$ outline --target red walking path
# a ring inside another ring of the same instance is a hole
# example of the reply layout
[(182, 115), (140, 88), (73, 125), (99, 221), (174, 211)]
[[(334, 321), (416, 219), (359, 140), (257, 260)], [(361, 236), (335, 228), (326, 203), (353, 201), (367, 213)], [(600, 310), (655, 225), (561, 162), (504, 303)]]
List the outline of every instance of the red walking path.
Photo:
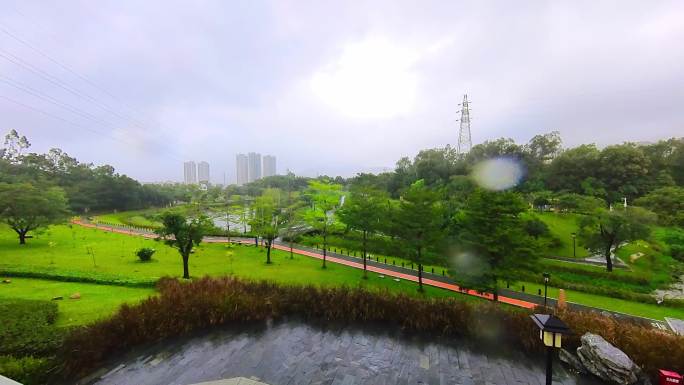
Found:
[[(423, 284), (490, 300), (493, 300), (493, 295), (489, 293), (480, 293), (474, 290), (465, 290), (455, 284), (443, 282), (427, 278), (423, 278)], [(84, 227), (95, 228), (100, 230), (129, 235), (140, 236), (147, 238), (156, 238), (157, 235), (134, 230), (124, 229), (111, 226), (98, 226), (94, 224), (81, 222), (80, 220), (74, 220), (73, 223)], [(367, 265), (367, 270), (372, 272), (391, 277), (417, 282), (418, 278), (416, 275), (403, 273), (375, 266)], [(519, 307), (531, 309), (536, 306), (534, 303), (504, 296), (499, 295), (497, 301)], [(326, 261), (359, 269), (363, 269), (363, 264), (358, 262), (351, 261), (331, 256), (327, 256)], [(292, 248), (293, 252), (297, 254), (319, 259), (323, 259), (323, 255), (319, 253), (295, 248)], [(206, 243), (228, 243), (227, 239), (214, 239), (206, 239)], [(282, 245), (274, 244), (273, 248), (289, 252), (290, 248)], [(254, 243), (251, 241), (246, 241), (244, 243)]]

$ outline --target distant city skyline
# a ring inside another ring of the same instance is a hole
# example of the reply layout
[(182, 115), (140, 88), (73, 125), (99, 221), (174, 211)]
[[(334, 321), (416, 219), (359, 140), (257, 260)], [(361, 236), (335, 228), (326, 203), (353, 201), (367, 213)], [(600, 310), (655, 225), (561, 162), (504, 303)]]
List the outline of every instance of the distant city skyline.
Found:
[(204, 161), (200, 161), (198, 164), (198, 178), (197, 178), (199, 183), (210, 183), (211, 179), (210, 178), (210, 167), (208, 162)]

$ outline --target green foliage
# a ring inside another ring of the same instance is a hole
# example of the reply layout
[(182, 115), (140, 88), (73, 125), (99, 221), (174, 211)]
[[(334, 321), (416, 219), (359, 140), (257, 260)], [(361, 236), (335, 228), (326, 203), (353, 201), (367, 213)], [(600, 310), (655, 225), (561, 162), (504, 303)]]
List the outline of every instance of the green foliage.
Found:
[(387, 207), (388, 197), (381, 191), (365, 186), (353, 187), (350, 195), (346, 201), (344, 206), (339, 210), (337, 214), (340, 219), (349, 229), (357, 231), (362, 234), (361, 245), (361, 249), (364, 260), (364, 274), (366, 274), (366, 258), (368, 250), (369, 239), (378, 231), (389, 227), (387, 215), (388, 211)]
[(613, 250), (618, 248), (621, 243), (631, 241), (648, 238), (650, 234), (650, 225), (655, 222), (655, 215), (649, 211), (636, 207), (628, 207), (628, 208), (612, 210), (599, 209), (592, 215), (588, 215), (583, 217), (580, 222), (580, 230), (578, 234), (580, 242), (589, 249), (605, 256), (608, 271), (612, 271), (612, 261), (611, 254)]
[(135, 252), (141, 262), (147, 262), (151, 261), (152, 257), (156, 251), (155, 249), (151, 248), (144, 247), (139, 249)]
[(182, 256), (184, 271), (183, 278), (190, 279), (189, 270), (189, 257), (192, 252), (193, 248), (201, 243), (206, 232), (213, 227), (213, 223), (204, 215), (189, 220), (182, 214), (171, 212), (167, 212), (161, 215), (162, 228), (157, 230), (157, 234), (162, 238), (167, 245), (176, 248)]
[(523, 221), (524, 228), (527, 234), (535, 238), (544, 237), (549, 235), (550, 233), (549, 227), (542, 220), (535, 218), (530, 218), (532, 219), (527, 219)]
[(18, 358), (13, 356), (4, 355), (0, 355), (0, 375), (4, 376), (26, 385), (46, 384), (50, 376), (49, 371), (53, 365), (52, 361), (46, 358), (22, 357)]
[(58, 308), (56, 303), (47, 301), (3, 300), (0, 303), (0, 325), (4, 325), (0, 330), (0, 355), (29, 356), (37, 356), (49, 354), (55, 350), (60, 344), (62, 339), (62, 331), (55, 327), (54, 323), (57, 316)]
[(18, 235), (20, 244), (24, 244), (27, 233), (49, 225), (64, 222), (68, 217), (67, 203), (63, 190), (57, 187), (46, 188), (34, 186), (28, 183), (12, 184), (0, 183), (0, 219), (7, 223)]
[(342, 198), (341, 187), (340, 185), (324, 181), (311, 181), (307, 191), (306, 198), (311, 205), (311, 207), (303, 213), (303, 220), (323, 237), (323, 243), (324, 255), (322, 267), (326, 268), (327, 236), (339, 226), (335, 219), (335, 212), (339, 207)]
[(583, 195), (575, 193), (564, 193), (556, 196), (554, 200), (557, 209), (562, 212), (579, 213), (586, 214), (594, 212), (597, 209), (605, 206), (605, 201), (595, 197)]
[(654, 212), (658, 215), (658, 222), (664, 225), (674, 225), (684, 227), (684, 188), (671, 186), (673, 187), (665, 187), (657, 189), (642, 197), (636, 200), (634, 204), (648, 209)]
[(389, 217), (391, 221), (389, 231), (395, 238), (399, 255), (417, 264), (419, 273), (419, 290), (423, 291), (422, 284), (422, 268), (429, 254), (434, 254), (443, 246), (442, 242), (446, 234), (443, 211), (443, 207), (441, 203), (439, 194), (425, 186), (421, 179), (413, 184), (402, 196), (398, 206), (392, 210)]
[(496, 290), (499, 279), (514, 280), (520, 271), (534, 271), (538, 254), (538, 246), (534, 239), (526, 233), (521, 215), (526, 211), (527, 205), (519, 194), (511, 191), (497, 192), (479, 189), (469, 199), (465, 215), (460, 222), (460, 239), (463, 245), (462, 257), (452, 262), (453, 277), (469, 287), (492, 289)]
[(285, 225), (286, 216), (283, 214), (280, 190), (274, 189), (266, 189), (261, 196), (257, 198), (253, 207), (253, 216), (249, 223), (251, 227), (251, 231), (255, 234), (261, 237), (266, 241), (267, 251), (267, 256), (266, 263), (271, 264), (271, 248), (274, 239), (278, 237)]

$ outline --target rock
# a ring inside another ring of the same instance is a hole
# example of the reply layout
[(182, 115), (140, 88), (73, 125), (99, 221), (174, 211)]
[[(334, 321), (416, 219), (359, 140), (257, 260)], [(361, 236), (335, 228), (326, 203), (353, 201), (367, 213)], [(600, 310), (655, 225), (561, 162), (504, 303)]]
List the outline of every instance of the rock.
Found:
[(81, 298), (81, 294), (77, 292), (78, 293), (75, 293), (69, 296), (70, 299), (79, 299)]
[(6, 279), (2, 280), (2, 283), (7, 284), (11, 283), (11, 279)]
[(586, 374), (587, 372), (586, 368), (583, 365), (578, 357), (574, 354), (564, 349), (560, 349), (559, 354), (559, 359), (563, 362), (567, 364), (570, 368), (581, 374)]
[(585, 333), (581, 338), (582, 345), (577, 349), (577, 353), (582, 364), (589, 372), (604, 380), (615, 384), (626, 385), (630, 385), (642, 382), (645, 377), (640, 369), (626, 354), (603, 339), (601, 336), (589, 333)]
[(53, 297), (52, 300), (63, 300), (63, 296), (55, 296), (57, 297)]

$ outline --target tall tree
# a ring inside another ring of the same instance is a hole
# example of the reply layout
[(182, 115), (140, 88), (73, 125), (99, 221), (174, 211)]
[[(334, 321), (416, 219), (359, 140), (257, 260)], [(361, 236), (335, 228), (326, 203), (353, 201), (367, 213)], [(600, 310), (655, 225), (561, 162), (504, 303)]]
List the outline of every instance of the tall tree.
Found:
[(323, 240), (323, 256), (322, 267), (326, 269), (327, 247), (328, 249), (327, 240), (330, 233), (336, 226), (335, 212), (342, 203), (341, 185), (336, 184), (325, 181), (311, 181), (307, 193), (307, 200), (311, 203), (311, 207), (305, 211), (303, 217), (308, 224), (322, 236)]
[(460, 221), (460, 238), (466, 258), (456, 259), (453, 274), (466, 285), (493, 290), (494, 300), (498, 300), (498, 280), (503, 279), (515, 279), (518, 272), (532, 269), (538, 256), (537, 243), (525, 230), (525, 224), (520, 216), (527, 210), (527, 204), (518, 193), (508, 191), (498, 192), (478, 189), (470, 196), (467, 206)]
[(634, 201), (635, 205), (649, 209), (657, 214), (659, 223), (666, 225), (674, 225), (684, 227), (684, 188), (680, 187), (664, 187), (655, 190), (644, 196)]
[(655, 221), (655, 215), (647, 210), (637, 207), (628, 207), (626, 208), (617, 208), (614, 210), (600, 209), (596, 210), (594, 214), (585, 216), (580, 221), (580, 229), (578, 234), (580, 242), (589, 249), (595, 252), (603, 254), (606, 260), (607, 271), (611, 272), (613, 269), (613, 263), (611, 254), (615, 253), (623, 242), (633, 241), (647, 238), (650, 233), (650, 229), (649, 225)]
[(183, 279), (190, 279), (189, 270), (189, 258), (194, 247), (199, 245), (203, 239), (204, 235), (212, 228), (213, 224), (206, 216), (200, 216), (190, 219), (179, 213), (173, 212), (167, 212), (160, 215), (162, 226), (156, 233), (164, 240), (166, 244), (177, 249), (182, 257), (183, 265)]
[(399, 204), (393, 211), (391, 218), (392, 223), (391, 230), (398, 244), (400, 254), (418, 265), (418, 277), (419, 291), (423, 292), (423, 266), (429, 255), (438, 252), (442, 244), (445, 234), (445, 226), (440, 194), (426, 187), (423, 181), (419, 180), (413, 183), (401, 197)]
[(61, 223), (68, 219), (69, 213), (64, 191), (58, 187), (47, 188), (34, 186), (28, 183), (9, 184), (0, 182), (0, 219), (7, 223), (18, 235), (20, 244), (26, 244), (27, 233), (49, 225)]
[(369, 237), (378, 230), (380, 229), (381, 222), (386, 216), (386, 204), (388, 197), (383, 192), (367, 186), (360, 186), (353, 188), (343, 207), (337, 213), (340, 221), (346, 225), (349, 229), (361, 232), (362, 238), (361, 246), (362, 248), (364, 272), (363, 278), (367, 279), (367, 253)]
[(283, 227), (285, 218), (281, 212), (280, 190), (276, 189), (267, 189), (263, 191), (262, 196), (257, 197), (253, 208), (254, 214), (250, 224), (252, 231), (258, 236), (262, 237), (266, 244), (267, 252), (266, 264), (271, 264), (271, 251), (273, 242), (279, 235)]

